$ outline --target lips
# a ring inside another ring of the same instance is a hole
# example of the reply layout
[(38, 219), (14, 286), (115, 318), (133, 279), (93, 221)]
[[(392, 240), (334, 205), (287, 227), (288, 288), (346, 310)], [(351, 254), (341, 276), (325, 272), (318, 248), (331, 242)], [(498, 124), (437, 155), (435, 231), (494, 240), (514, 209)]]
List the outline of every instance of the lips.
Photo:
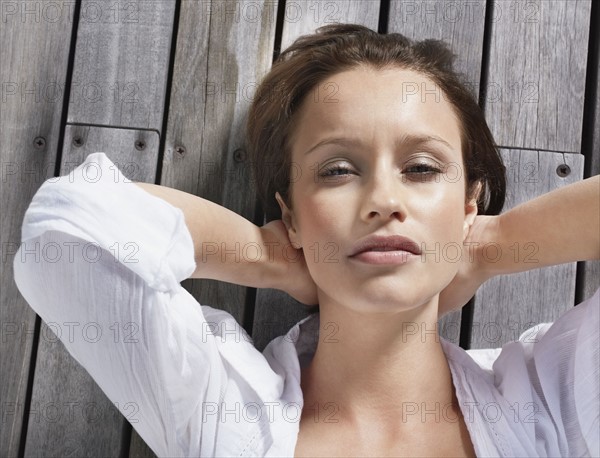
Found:
[(414, 241), (406, 237), (398, 235), (391, 235), (387, 236), (381, 235), (372, 235), (358, 241), (353, 248), (350, 257), (366, 252), (403, 251), (417, 255), (421, 255), (421, 249)]

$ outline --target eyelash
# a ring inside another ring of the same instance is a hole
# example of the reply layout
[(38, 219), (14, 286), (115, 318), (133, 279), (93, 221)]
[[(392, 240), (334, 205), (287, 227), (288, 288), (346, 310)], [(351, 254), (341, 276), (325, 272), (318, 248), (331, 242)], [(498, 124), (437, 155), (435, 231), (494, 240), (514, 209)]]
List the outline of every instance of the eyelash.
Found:
[[(442, 172), (441, 168), (427, 164), (421, 163), (410, 165), (403, 173), (410, 175), (417, 175), (421, 177), (431, 175), (437, 174)], [(320, 175), (322, 178), (337, 176), (343, 176), (347, 174), (343, 174), (331, 173), (339, 171), (349, 172), (353, 171), (348, 167), (338, 165), (334, 165), (330, 166), (324, 168)]]
[(405, 172), (406, 173), (425, 175), (426, 174), (431, 174), (442, 173), (442, 169), (439, 167), (428, 164), (418, 163), (420, 164), (414, 164), (408, 167), (410, 169), (421, 169), (420, 173), (419, 171)]
[(336, 165), (331, 165), (333, 166), (328, 166), (324, 168), (322, 172), (320, 174), (321, 177), (324, 177), (339, 176), (339, 174), (335, 174), (331, 172), (340, 171), (344, 171), (349, 172), (352, 170), (349, 168)]

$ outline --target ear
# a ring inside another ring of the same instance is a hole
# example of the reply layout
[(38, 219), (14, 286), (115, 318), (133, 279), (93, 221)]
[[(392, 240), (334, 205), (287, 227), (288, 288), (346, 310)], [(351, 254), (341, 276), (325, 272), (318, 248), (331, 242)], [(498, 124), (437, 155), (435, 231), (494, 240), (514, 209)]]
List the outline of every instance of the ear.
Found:
[(298, 249), (302, 248), (298, 231), (297, 232), (295, 217), (294, 212), (288, 208), (278, 192), (276, 192), (275, 197), (280, 207), (282, 215), (282, 220), (286, 228), (288, 233), (288, 237), (291, 243), (294, 248)]
[(473, 223), (478, 212), (477, 206), (477, 202), (480, 194), (482, 190), (482, 183), (478, 181), (473, 197), (469, 201), (465, 203), (465, 218), (463, 228), (463, 240), (465, 240)]

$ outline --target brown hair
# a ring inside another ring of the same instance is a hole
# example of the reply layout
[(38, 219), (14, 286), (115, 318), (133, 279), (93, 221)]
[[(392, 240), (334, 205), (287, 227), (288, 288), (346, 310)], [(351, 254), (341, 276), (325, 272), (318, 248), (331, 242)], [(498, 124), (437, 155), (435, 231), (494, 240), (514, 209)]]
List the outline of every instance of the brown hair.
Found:
[(505, 168), (483, 114), (477, 102), (460, 80), (460, 76), (453, 69), (454, 55), (446, 43), (436, 40), (413, 41), (400, 34), (380, 34), (360, 25), (338, 24), (320, 27), (315, 34), (300, 37), (280, 55), (258, 88), (249, 111), (246, 135), (248, 152), (251, 159), (259, 195), (268, 219), (278, 219), (282, 216), (273, 194), (278, 191), (288, 206), (292, 207), (289, 197), (290, 185), (291, 149), (288, 142), (293, 131), (294, 116), (306, 95), (317, 85), (334, 74), (362, 65), (381, 68), (394, 66), (419, 72), (430, 79), (440, 87), (460, 120), (462, 151), (466, 172), (466, 197), (473, 197), (479, 182), (482, 186), (478, 201), (479, 214), (499, 214), (504, 203), (506, 188)]

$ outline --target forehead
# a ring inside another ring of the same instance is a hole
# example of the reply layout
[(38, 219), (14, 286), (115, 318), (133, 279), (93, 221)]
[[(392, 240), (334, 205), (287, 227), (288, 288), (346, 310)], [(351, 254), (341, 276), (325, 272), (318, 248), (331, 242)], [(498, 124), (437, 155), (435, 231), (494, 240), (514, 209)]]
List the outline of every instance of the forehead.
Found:
[(316, 138), (329, 135), (360, 136), (363, 141), (379, 143), (386, 141), (396, 141), (406, 135), (442, 137), (460, 154), (461, 146), (459, 121), (452, 106), (439, 86), (427, 77), (415, 71), (393, 67), (381, 69), (366, 67), (359, 67), (332, 75), (313, 88), (311, 92), (305, 96), (296, 118), (292, 140), (293, 149), (308, 147)]

